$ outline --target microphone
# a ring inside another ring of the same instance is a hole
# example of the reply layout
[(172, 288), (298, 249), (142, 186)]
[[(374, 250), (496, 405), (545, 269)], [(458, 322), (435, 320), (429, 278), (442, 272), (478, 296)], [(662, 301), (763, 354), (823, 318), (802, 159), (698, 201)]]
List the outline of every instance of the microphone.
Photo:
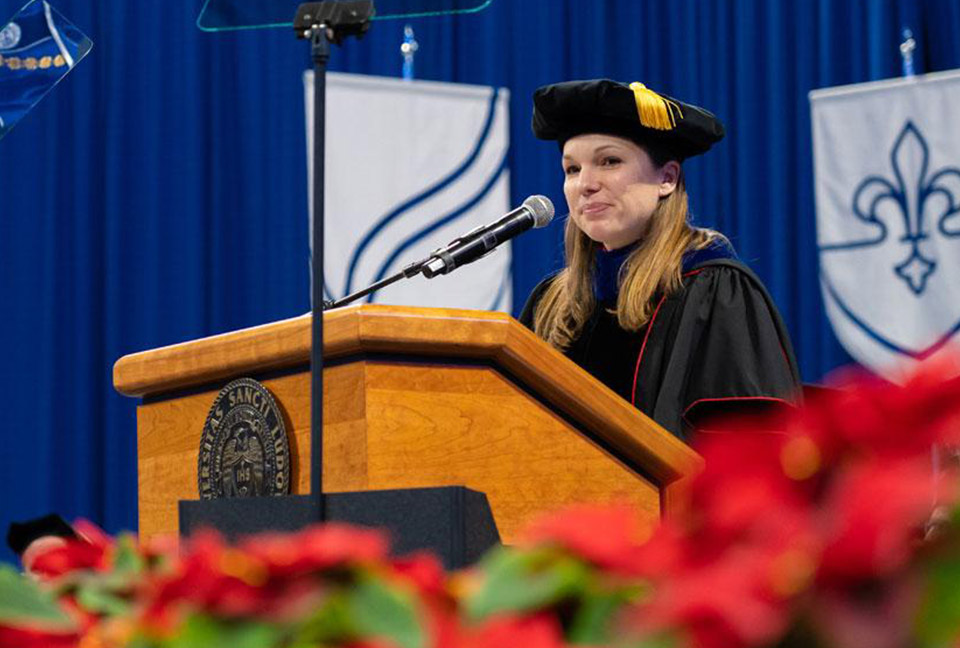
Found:
[(498, 246), (531, 228), (539, 228), (548, 224), (554, 217), (554, 206), (546, 196), (535, 195), (527, 198), (520, 207), (509, 212), (498, 220), (487, 225), (481, 226), (456, 239), (444, 247), (433, 252), (421, 269), (422, 274), (428, 278), (450, 273), (457, 268), (470, 263), (486, 255)]

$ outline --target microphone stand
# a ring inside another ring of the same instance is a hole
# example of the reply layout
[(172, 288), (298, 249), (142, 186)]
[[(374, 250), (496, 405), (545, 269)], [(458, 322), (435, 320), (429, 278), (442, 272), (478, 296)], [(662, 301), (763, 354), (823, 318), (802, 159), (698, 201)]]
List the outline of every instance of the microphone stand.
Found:
[[(467, 243), (484, 230), (486, 226), (481, 226), (441, 248), (437, 249), (425, 258), (407, 265), (400, 271), (338, 300), (324, 302), (323, 306), (324, 310), (341, 307), (405, 278), (411, 278), (419, 274), (424, 274), (427, 278), (431, 279), (442, 274), (447, 274), (457, 267), (451, 266), (443, 272), (431, 272), (430, 264), (439, 260), (443, 262), (443, 256), (456, 246), (461, 246)], [(492, 248), (488, 253), (494, 252)]]
[(429, 257), (426, 259), (415, 262), (408, 265), (400, 271), (369, 286), (344, 297), (338, 300), (330, 301), (325, 301), (323, 305), (324, 310), (342, 307), (365, 296), (405, 278), (410, 278), (420, 274), (423, 268), (434, 257)]
[[(540, 228), (550, 222), (554, 214), (554, 206), (545, 196), (529, 196), (520, 208), (512, 211), (494, 223), (477, 227), (443, 247), (433, 251), (427, 258), (407, 265), (402, 270), (363, 289), (334, 301), (324, 301), (323, 306), (324, 310), (341, 307), (405, 278), (410, 278), (422, 273), (428, 279), (447, 274), (456, 269), (494, 252), (500, 244), (524, 231), (531, 226)], [(514, 219), (525, 212), (532, 220), (528, 225), (517, 228)], [(476, 250), (468, 260), (456, 259), (456, 255), (461, 254), (471, 248)]]
[(316, 511), (316, 520), (323, 520), (325, 516), (323, 493), (323, 316), (324, 196), (325, 116), (326, 72), (331, 43), (340, 44), (344, 38), (351, 36), (361, 37), (369, 28), (374, 11), (374, 0), (333, 1), (329, 0), (322, 2), (307, 2), (298, 7), (293, 25), (297, 38), (309, 40), (314, 68), (314, 115), (313, 170), (312, 294), (311, 381), (311, 493)]

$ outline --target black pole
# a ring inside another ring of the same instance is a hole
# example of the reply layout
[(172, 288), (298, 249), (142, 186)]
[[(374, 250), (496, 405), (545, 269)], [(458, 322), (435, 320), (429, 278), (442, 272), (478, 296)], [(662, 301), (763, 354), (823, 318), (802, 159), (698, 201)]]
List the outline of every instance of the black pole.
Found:
[(373, 0), (328, 0), (323, 2), (303, 3), (298, 7), (293, 26), (298, 38), (310, 40), (314, 70), (313, 215), (311, 274), (312, 280), (311, 391), (311, 468), (310, 491), (316, 510), (314, 520), (321, 521), (325, 519), (323, 488), (323, 377), (324, 243), (324, 194), (326, 75), (331, 43), (339, 44), (346, 36), (361, 37), (367, 30), (374, 11)]
[(323, 485), (323, 375), (324, 235), (324, 188), (326, 68), (330, 53), (330, 44), (325, 23), (311, 27), (311, 53), (314, 65), (313, 178), (312, 284), (311, 409), (311, 491), (317, 510), (317, 520), (324, 520)]

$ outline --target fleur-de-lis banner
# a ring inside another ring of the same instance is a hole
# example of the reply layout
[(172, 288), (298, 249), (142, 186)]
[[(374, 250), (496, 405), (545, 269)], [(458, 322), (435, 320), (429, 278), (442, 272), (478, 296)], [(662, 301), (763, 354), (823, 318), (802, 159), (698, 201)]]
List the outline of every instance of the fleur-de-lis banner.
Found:
[[(325, 296), (336, 300), (393, 274), (477, 226), (492, 222), (509, 210), (509, 179), (506, 164), (508, 145), (508, 91), (491, 87), (333, 73), (327, 75), (325, 191)], [(490, 257), (429, 281), (420, 276), (397, 283), (365, 299), (377, 303), (510, 311), (512, 304), (510, 244), (499, 247)], [(308, 152), (312, 150), (313, 76), (309, 71), (305, 76)]]
[(822, 90), (811, 92), (820, 280), (828, 317), (840, 342), (856, 360), (879, 375), (894, 381), (910, 366), (955, 345), (960, 327), (960, 120), (956, 117), (960, 99), (960, 71)]

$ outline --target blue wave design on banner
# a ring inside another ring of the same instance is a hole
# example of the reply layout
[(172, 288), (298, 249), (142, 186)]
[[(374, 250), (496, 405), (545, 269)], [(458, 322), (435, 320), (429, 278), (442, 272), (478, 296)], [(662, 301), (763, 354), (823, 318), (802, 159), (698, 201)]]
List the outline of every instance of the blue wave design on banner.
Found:
[[(407, 238), (395, 249), (381, 266), (374, 280), (378, 281), (384, 278), (393, 264), (405, 251), (432, 233), (456, 219), (471, 209), (482, 200), (500, 178), (507, 166), (507, 157), (506, 152), (492, 176), (479, 191), (469, 198), (467, 202), (448, 214), (444, 216)], [(372, 295), (367, 298), (369, 303), (373, 302)]]
[(496, 105), (499, 95), (499, 88), (494, 87), (488, 106), (487, 112), (483, 126), (473, 149), (464, 161), (455, 170), (432, 186), (401, 204), (378, 221), (364, 237), (355, 249), (351, 257), (343, 294), (347, 295), (353, 292), (353, 281), (361, 255), (383, 229), (403, 214), (450, 185), (463, 175), (476, 161), (482, 148), (490, 134), (496, 113)]

